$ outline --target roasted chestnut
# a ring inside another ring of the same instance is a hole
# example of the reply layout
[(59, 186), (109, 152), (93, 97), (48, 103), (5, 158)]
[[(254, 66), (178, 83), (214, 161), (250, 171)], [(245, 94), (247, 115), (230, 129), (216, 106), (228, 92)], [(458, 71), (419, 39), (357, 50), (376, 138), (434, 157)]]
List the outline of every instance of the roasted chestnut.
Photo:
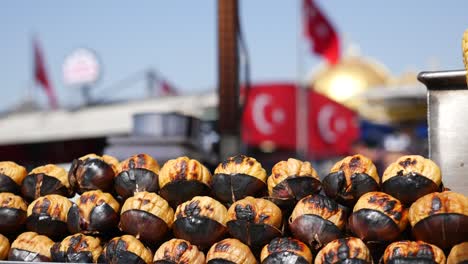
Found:
[(262, 264), (308, 264), (312, 263), (312, 254), (310, 250), (307, 245), (300, 241), (293, 238), (284, 237), (280, 238), (274, 238), (269, 244), (265, 245), (261, 252), (260, 259)]
[(443, 249), (447, 249), (459, 243), (466, 241), (468, 237), (468, 197), (458, 193), (448, 191), (439, 193), (437, 192), (425, 195), (412, 204), (409, 210), (409, 220), (412, 227), (412, 232), (415, 239), (424, 241), (435, 245)]
[(127, 199), (122, 207), (119, 226), (120, 230), (128, 234), (134, 235), (136, 238), (146, 242), (153, 243), (160, 241), (171, 227), (174, 219), (174, 211), (164, 199), (155, 193), (143, 192), (137, 192), (134, 196)]
[(77, 234), (66, 237), (62, 242), (55, 243), (51, 249), (51, 257), (54, 262), (69, 263), (97, 263), (98, 258), (102, 252), (102, 248), (100, 244), (100, 239), (89, 236), (86, 236), (82, 234)]
[(211, 175), (208, 169), (196, 160), (185, 157), (180, 157), (178, 158), (167, 161), (160, 170), (159, 177), (160, 195), (170, 203), (171, 207), (175, 208), (180, 204), (191, 199), (196, 196), (208, 195), (210, 193)]
[(404, 204), (408, 206), (419, 198), (427, 194), (434, 192), (439, 191), (441, 184), (441, 173), (440, 169), (432, 160), (416, 155), (401, 156), (397, 161), (389, 165), (385, 171), (382, 178), (382, 188), (384, 192), (389, 194), (401, 201)]
[(7, 238), (4, 236), (0, 234), (0, 260), (4, 260), (7, 259), (9, 250), (10, 250), (10, 244)]
[(27, 205), (25, 201), (19, 196), (15, 195), (11, 193), (0, 193), (0, 233), (7, 235), (8, 234), (14, 234), (22, 230), (26, 221), (27, 215)]
[(425, 242), (421, 241), (399, 241), (391, 244), (387, 247), (382, 257), (381, 262), (383, 264), (413, 263), (418, 264), (420, 263), (425, 264), (446, 264), (446, 258), (443, 251), (439, 248), (435, 246)]
[(380, 180), (377, 171), (376, 167), (370, 159), (362, 155), (357, 155), (349, 156), (336, 163), (332, 168), (329, 174), (323, 179), (322, 183), (325, 194), (339, 203), (347, 206), (352, 207), (361, 196), (366, 193), (379, 190), (379, 184)]
[(254, 196), (264, 192), (266, 185), (266, 173), (259, 162), (253, 158), (242, 155), (238, 155), (229, 158), (220, 164), (218, 166), (214, 172), (212, 186), (213, 193), (217, 200), (229, 204), (245, 197), (250, 196)]
[(67, 221), (68, 213), (72, 205), (71, 201), (64, 197), (56, 194), (52, 194), (37, 198), (28, 206), (27, 215), (26, 226), (28, 230), (35, 232), (41, 235), (45, 235), (52, 239), (63, 238), (67, 233)]
[(407, 215), (407, 211), (399, 200), (383, 192), (370, 192), (363, 195), (358, 201), (354, 207), (348, 223), (351, 231), (359, 238), (365, 241), (374, 241), (389, 242), (393, 241), (399, 237), (401, 232), (406, 228), (408, 222)]
[(230, 234), (235, 238), (248, 245), (254, 248), (262, 247), (274, 238), (282, 235), (281, 229), (282, 221), (282, 213), (279, 207), (272, 202), (268, 200), (260, 198), (256, 198), (248, 196), (243, 199), (239, 200), (232, 204), (228, 210), (227, 226)]
[(177, 208), (173, 228), (174, 237), (189, 241), (193, 244), (203, 249), (207, 248), (215, 242), (222, 238), (226, 231), (227, 209), (221, 203), (210, 197), (206, 196), (196, 196), (191, 200), (181, 204)]
[(22, 166), (19, 165), (14, 162), (10, 161), (2, 161), (0, 164), (0, 192), (8, 192), (16, 194), (19, 194), (22, 183), (27, 174), (27, 170)]
[(317, 254), (315, 260), (314, 264), (330, 264), (334, 263), (351, 264), (372, 264), (373, 262), (370, 251), (363, 241), (358, 238), (352, 237), (347, 237), (334, 240), (329, 243), (320, 250)]
[(314, 249), (318, 249), (332, 240), (342, 237), (346, 221), (346, 214), (343, 209), (333, 200), (321, 194), (314, 194), (306, 197), (300, 200), (296, 205), (289, 220), (289, 227), (295, 237), (306, 243)]
[(11, 248), (9, 252), (8, 259), (10, 261), (40, 262), (51, 262), (51, 249), (54, 244), (54, 242), (46, 236), (40, 235), (34, 232), (25, 232), (20, 235), (16, 238), (11, 245)]
[(73, 234), (77, 233), (92, 234), (96, 235), (103, 234), (109, 234), (116, 228), (119, 221), (119, 212), (120, 206), (118, 202), (108, 193), (101, 192), (100, 190), (96, 190), (92, 191), (89, 191), (82, 194), (77, 201), (70, 209), (68, 215), (68, 231)]
[(46, 165), (38, 167), (32, 170), (25, 178), (23, 182), (21, 187), (21, 191), (22, 195), (26, 200), (31, 201), (43, 196), (50, 194), (56, 194), (69, 197), (73, 193), (71, 192), (66, 170), (58, 166), (51, 164)]
[(146, 154), (137, 154), (120, 163), (120, 170), (114, 180), (114, 186), (118, 195), (125, 199), (131, 196), (136, 192), (146, 191), (151, 192), (157, 192), (159, 188), (158, 177), (160, 168), (158, 162), (150, 156)]
[(80, 194), (87, 191), (94, 190), (100, 190), (106, 192), (111, 192), (113, 188), (114, 178), (117, 174), (119, 170), (119, 163), (117, 159), (111, 156), (103, 155), (102, 157), (95, 154), (89, 154), (78, 159), (73, 160), (71, 167), (68, 174), (69, 183), (76, 192)]
[(153, 259), (153, 264), (205, 264), (205, 258), (204, 253), (198, 250), (197, 246), (189, 244), (190, 242), (180, 239), (172, 239), (162, 244), (156, 252)]
[(464, 242), (454, 246), (451, 250), (449, 255), (448, 256), (447, 260), (447, 264), (467, 264), (468, 262), (468, 242)]
[(218, 242), (212, 245), (207, 254), (207, 264), (257, 264), (257, 262), (249, 247), (238, 240), (233, 238), (229, 238)]
[(152, 258), (152, 254), (151, 250), (145, 247), (139, 240), (134, 237), (130, 235), (123, 235), (123, 236), (114, 238), (107, 243), (104, 247), (102, 253), (98, 259), (98, 263), (123, 264), (147, 264), (151, 263)]

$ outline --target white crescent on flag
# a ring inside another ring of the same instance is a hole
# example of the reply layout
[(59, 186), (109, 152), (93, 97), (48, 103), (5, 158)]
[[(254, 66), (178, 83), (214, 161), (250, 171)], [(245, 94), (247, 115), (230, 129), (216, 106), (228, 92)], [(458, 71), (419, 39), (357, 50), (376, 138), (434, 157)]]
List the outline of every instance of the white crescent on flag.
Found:
[(274, 131), (274, 125), (283, 123), (286, 119), (285, 113), (283, 109), (277, 107), (272, 110), (271, 114), (272, 118), (272, 122), (269, 122), (266, 117), (266, 107), (271, 104), (273, 100), (273, 96), (266, 94), (259, 94), (254, 100), (252, 108), (254, 125), (258, 131), (265, 135), (271, 135)]
[(342, 118), (336, 118), (332, 124), (332, 119), (335, 113), (335, 109), (332, 104), (327, 104), (320, 109), (318, 114), (317, 123), (320, 135), (325, 142), (331, 144), (336, 142), (338, 135), (346, 131), (347, 127), (347, 122)]

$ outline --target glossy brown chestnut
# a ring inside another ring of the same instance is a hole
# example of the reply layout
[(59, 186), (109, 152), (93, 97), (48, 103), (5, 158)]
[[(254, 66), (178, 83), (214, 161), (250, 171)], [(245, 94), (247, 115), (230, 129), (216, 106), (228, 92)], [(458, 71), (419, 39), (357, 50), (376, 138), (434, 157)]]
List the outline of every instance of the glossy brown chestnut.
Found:
[(452, 248), (449, 255), (448, 256), (447, 260), (447, 264), (468, 264), (468, 241), (456, 245)]
[(397, 161), (389, 165), (385, 171), (382, 178), (382, 188), (384, 192), (389, 194), (401, 201), (404, 204), (408, 206), (410, 205), (419, 198), (427, 194), (438, 191), (440, 190), (441, 182), (441, 172), (439, 167), (432, 161), (421, 156), (415, 155), (401, 156)]
[(317, 254), (315, 260), (314, 264), (329, 264), (333, 263), (350, 264), (371, 264), (373, 263), (370, 251), (361, 239), (353, 237), (347, 237), (334, 240), (329, 243), (320, 250)]
[(435, 246), (425, 242), (421, 241), (399, 241), (391, 244), (387, 247), (381, 260), (381, 264), (397, 264), (401, 263), (410, 264), (412, 263), (417, 264), (446, 264), (446, 258), (443, 251), (439, 248)]
[(235, 238), (248, 245), (254, 248), (262, 247), (274, 238), (282, 235), (281, 229), (282, 219), (282, 213), (279, 207), (272, 202), (265, 199), (257, 198), (248, 196), (243, 199), (239, 200), (232, 204), (228, 210), (227, 226), (230, 234)]
[(67, 237), (61, 242), (55, 243), (51, 249), (51, 257), (54, 262), (69, 263), (97, 263), (98, 258), (102, 252), (102, 248), (100, 244), (101, 243), (99, 239), (90, 236), (86, 236), (82, 234), (76, 234)]
[(180, 204), (189, 200), (196, 196), (208, 195), (210, 191), (211, 180), (212, 176), (208, 169), (199, 162), (193, 159), (189, 159), (188, 157), (179, 157), (179, 158), (167, 161), (160, 170), (159, 177), (160, 194), (164, 199), (168, 201), (171, 207), (175, 208)]
[(315, 194), (303, 198), (297, 203), (293, 211), (289, 220), (289, 227), (292, 232), (294, 237), (306, 243), (314, 249), (318, 249), (332, 240), (342, 237), (346, 221), (346, 214), (342, 208), (333, 200), (321, 194)]
[(204, 253), (198, 250), (197, 246), (190, 244), (190, 242), (180, 239), (171, 239), (160, 246), (156, 252), (153, 259), (153, 264), (189, 264), (205, 264), (205, 258)]
[(0, 260), (6, 260), (8, 256), (8, 253), (10, 249), (10, 244), (8, 239), (4, 236), (0, 234)]
[(207, 264), (257, 264), (257, 262), (249, 247), (238, 240), (233, 238), (229, 238), (218, 242), (212, 245), (207, 254), (206, 261), (207, 259)]
[(406, 228), (408, 222), (407, 215), (407, 211), (401, 203), (395, 198), (383, 192), (370, 192), (363, 195), (358, 201), (354, 207), (348, 223), (351, 230), (356, 236), (365, 241), (376, 241), (389, 242), (393, 241), (399, 237), (401, 232)]
[(114, 186), (118, 195), (125, 199), (132, 196), (136, 192), (146, 191), (151, 192), (157, 192), (159, 189), (158, 176), (160, 168), (158, 162), (150, 156), (146, 154), (137, 154), (120, 163), (120, 170), (114, 180)]
[(103, 155), (102, 157), (95, 154), (89, 154), (78, 159), (73, 160), (68, 176), (69, 182), (73, 189), (75, 191), (80, 194), (87, 191), (94, 190), (100, 190), (106, 192), (111, 192), (113, 189), (115, 176), (119, 170), (119, 163), (117, 159), (111, 156)]
[(72, 194), (69, 183), (66, 170), (58, 166), (51, 164), (41, 166), (34, 169), (26, 176), (22, 184), (21, 189), (22, 196), (28, 201), (32, 201), (42, 196), (50, 194), (57, 194), (63, 196), (70, 197)]
[(16, 194), (20, 194), (20, 188), (24, 179), (27, 175), (27, 171), (24, 167), (19, 165), (14, 162), (10, 161), (2, 161), (0, 164), (0, 192), (7, 192)]
[(0, 193), (0, 233), (7, 235), (11, 234), (15, 234), (22, 231), (24, 227), (26, 221), (27, 215), (27, 205), (25, 201), (19, 196), (15, 195), (11, 193)]
[(412, 232), (415, 239), (424, 241), (435, 245), (443, 249), (448, 249), (457, 244), (465, 241), (468, 237), (468, 197), (458, 193), (447, 191), (439, 193), (438, 192), (429, 194), (422, 197), (412, 204), (409, 210), (409, 218), (412, 228)]
[(16, 238), (11, 245), (11, 248), (9, 252), (8, 259), (10, 261), (40, 262), (51, 262), (51, 255), (50, 251), (54, 243), (54, 242), (45, 236), (39, 235), (34, 232), (25, 232), (20, 235)]
[(297, 239), (285, 237), (279, 238), (279, 237), (273, 239), (270, 243), (264, 246), (261, 252), (260, 259), (262, 264), (275, 264), (279, 263), (284, 264), (308, 264), (312, 263), (312, 254), (310, 250), (307, 245)]
[(114, 238), (107, 243), (104, 247), (102, 253), (98, 259), (98, 263), (125, 264), (147, 264), (151, 263), (152, 258), (152, 254), (151, 250), (145, 247), (139, 240), (134, 237), (130, 235), (123, 235), (123, 236)]
[(357, 155), (349, 156), (338, 162), (333, 166), (329, 174), (323, 179), (322, 183), (325, 194), (339, 203), (347, 206), (352, 207), (361, 196), (366, 193), (379, 190), (379, 184), (380, 180), (375, 166), (369, 158), (359, 154)]
[(164, 199), (155, 193), (143, 192), (137, 192), (134, 196), (127, 199), (122, 207), (119, 226), (120, 230), (128, 234), (130, 234), (143, 241), (150, 243), (157, 243), (166, 235), (167, 231), (171, 229), (174, 217), (174, 211)]
[(210, 197), (206, 196), (196, 196), (191, 200), (179, 205), (175, 213), (175, 218), (173, 226), (174, 237), (186, 240), (202, 249), (207, 248), (223, 237), (226, 232), (227, 209), (222, 204)]
[(77, 233), (92, 234), (96, 235), (103, 234), (111, 234), (117, 227), (119, 220), (119, 214), (120, 204), (108, 193), (102, 192), (99, 190), (84, 192), (77, 201), (70, 209), (68, 215), (68, 231), (73, 234)]
[(219, 164), (214, 173), (213, 178), (212, 187), (213, 193), (216, 199), (223, 203), (231, 204), (231, 203), (248, 196), (256, 196), (265, 192), (266, 184), (266, 173), (259, 162), (253, 158), (242, 155), (236, 155), (238, 156), (231, 157)]
[(35, 232), (41, 235), (45, 235), (53, 239), (62, 238), (67, 235), (67, 221), (68, 213), (72, 205), (71, 201), (64, 197), (56, 194), (52, 194), (37, 198), (28, 206), (27, 215), (26, 226), (28, 230)]

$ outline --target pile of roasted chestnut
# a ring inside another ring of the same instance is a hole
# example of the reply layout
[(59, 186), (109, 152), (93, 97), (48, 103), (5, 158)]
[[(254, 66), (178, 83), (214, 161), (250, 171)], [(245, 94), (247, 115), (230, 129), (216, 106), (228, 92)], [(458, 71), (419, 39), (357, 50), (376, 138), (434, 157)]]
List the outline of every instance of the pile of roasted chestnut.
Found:
[(222, 263), (226, 264), (275, 263), (448, 263), (468, 263), (468, 197), (448, 190), (443, 186), (440, 169), (433, 161), (420, 156), (403, 156), (388, 167), (380, 177), (372, 161), (361, 155), (349, 156), (335, 164), (327, 175), (321, 180), (310, 163), (294, 159), (277, 162), (269, 177), (260, 163), (253, 158), (240, 155), (232, 157), (219, 164), (213, 174), (198, 161), (184, 157), (168, 161), (161, 168), (156, 160), (145, 154), (135, 155), (121, 162), (112, 157), (90, 154), (73, 161), (70, 171), (51, 164), (36, 168), (28, 173), (25, 168), (13, 162), (0, 162), (0, 260), (87, 263)]

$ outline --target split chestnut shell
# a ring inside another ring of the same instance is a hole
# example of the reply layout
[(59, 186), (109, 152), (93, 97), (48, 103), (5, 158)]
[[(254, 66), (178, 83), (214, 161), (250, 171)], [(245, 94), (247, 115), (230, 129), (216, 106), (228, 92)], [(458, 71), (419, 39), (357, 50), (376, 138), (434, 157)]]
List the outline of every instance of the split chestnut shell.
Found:
[(447, 264), (467, 264), (468, 262), (468, 241), (456, 245), (452, 248), (447, 258)]
[(349, 264), (373, 264), (371, 253), (367, 246), (365, 245), (363, 241), (358, 238), (352, 237), (347, 237), (334, 240), (322, 248), (317, 254), (315, 260), (314, 264), (344, 263)]
[(105, 245), (101, 254), (98, 259), (98, 263), (126, 264), (147, 264), (151, 263), (152, 258), (152, 254), (151, 250), (145, 247), (144, 244), (134, 237), (130, 235), (124, 235), (120, 237), (116, 237), (111, 240)]
[(421, 241), (399, 241), (391, 244), (387, 247), (382, 257), (381, 262), (383, 264), (413, 263), (417, 263), (428, 264), (432, 263), (437, 264), (446, 264), (446, 258), (443, 251), (439, 248), (435, 246), (425, 242)]
[(14, 162), (10, 161), (2, 161), (0, 164), (0, 192), (7, 192), (16, 194), (20, 194), (20, 188), (24, 179), (27, 175), (27, 171), (24, 167), (19, 165)]
[(7, 238), (4, 236), (0, 234), (0, 260), (6, 260), (8, 256), (8, 253), (10, 249), (10, 244)]
[(12, 193), (8, 193), (0, 193), (0, 233), (5, 235), (14, 234), (22, 231), (24, 227), (26, 221), (27, 215), (27, 205), (23, 198)]
[(39, 262), (51, 262), (51, 249), (54, 244), (54, 242), (47, 237), (33, 232), (25, 232), (18, 236), (13, 242), (8, 256), (8, 260), (11, 261)]
[(156, 252), (153, 259), (153, 264), (181, 264), (185, 263), (198, 264), (205, 264), (205, 258), (204, 253), (198, 250), (197, 246), (193, 245), (189, 242), (185, 240), (179, 239), (171, 239), (160, 246)]
[(60, 167), (53, 164), (49, 164), (47, 165), (41, 166), (34, 169), (26, 176), (22, 184), (21, 189), (22, 195), (26, 200), (31, 201), (43, 196), (51, 194), (55, 194), (63, 196), (70, 197), (72, 193), (68, 179), (66, 170)]
[(268, 244), (264, 246), (261, 252), (260, 259), (262, 264), (274, 264), (278, 263), (287, 264), (308, 264), (312, 263), (312, 254), (310, 250), (307, 245), (297, 239), (285, 237), (275, 238)]
[(102, 248), (100, 244), (100, 239), (85, 235), (81, 234), (76, 234), (66, 237), (62, 242), (55, 243), (51, 250), (51, 257), (54, 262), (71, 263), (97, 263), (98, 258), (102, 252)]
[(246, 264), (257, 264), (257, 262), (249, 247), (238, 240), (233, 238), (229, 238), (218, 242), (212, 245), (207, 254), (206, 261), (207, 259), (207, 264), (235, 264), (239, 263)]

